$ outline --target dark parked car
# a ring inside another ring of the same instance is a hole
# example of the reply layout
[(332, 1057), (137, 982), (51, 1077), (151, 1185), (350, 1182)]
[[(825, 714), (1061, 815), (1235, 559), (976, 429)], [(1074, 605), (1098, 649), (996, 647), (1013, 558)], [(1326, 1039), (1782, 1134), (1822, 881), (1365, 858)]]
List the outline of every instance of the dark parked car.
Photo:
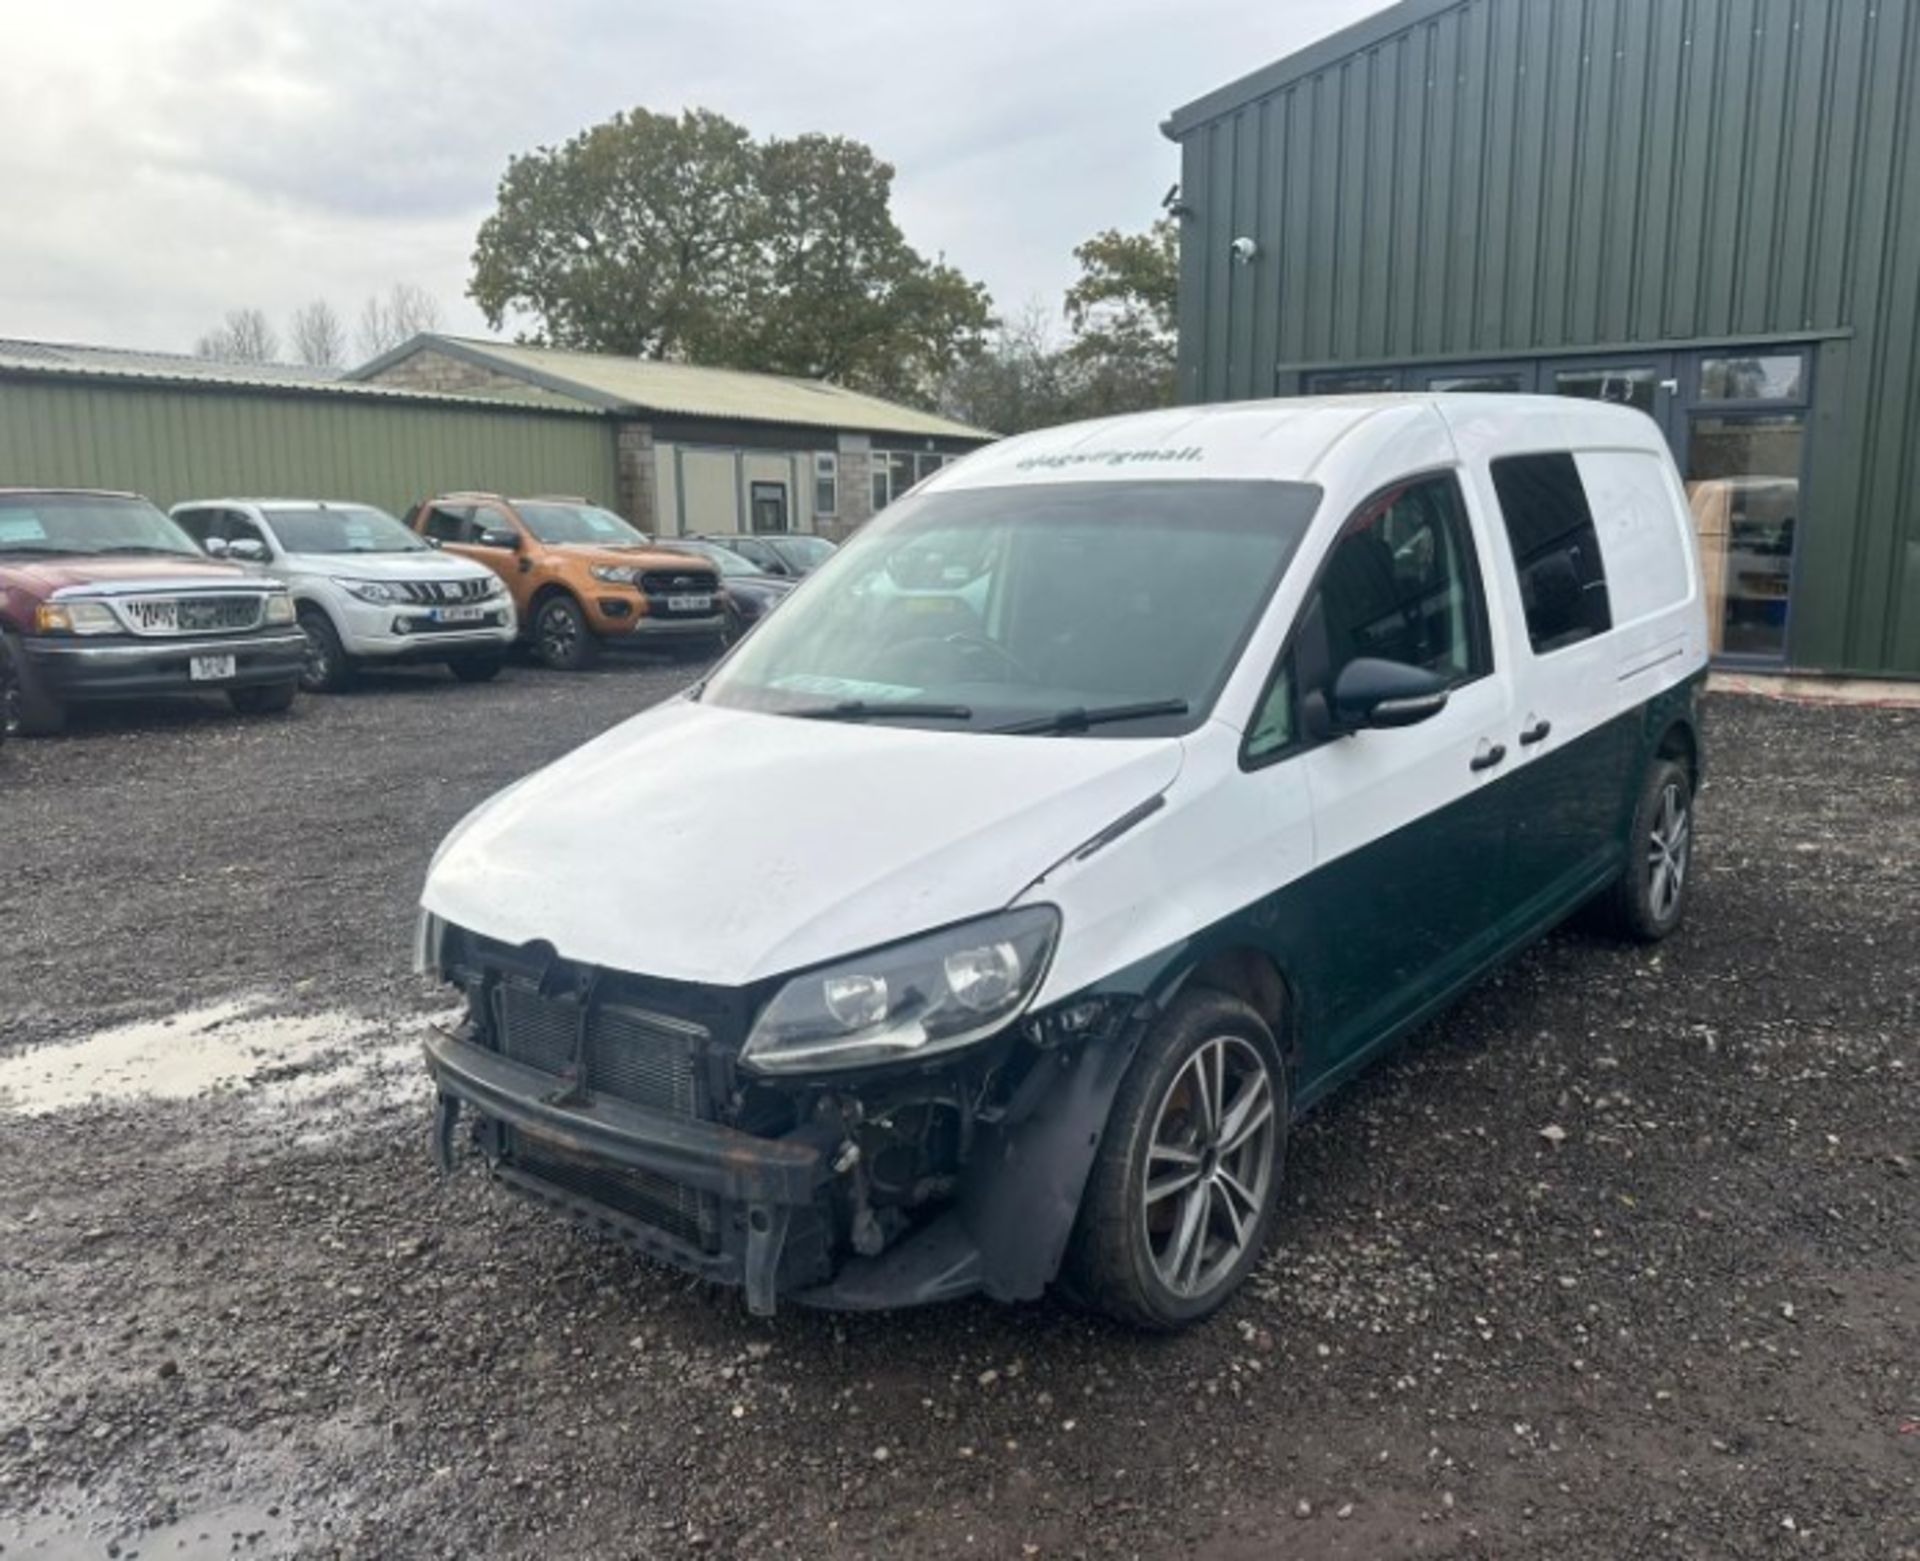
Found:
[(691, 538), (659, 542), (661, 549), (697, 556), (710, 562), (719, 570), (721, 591), (728, 620), (727, 637), (729, 644), (761, 619), (795, 587), (794, 578), (767, 573), (738, 552), (714, 542)]
[(720, 545), (738, 554), (767, 574), (798, 579), (818, 567), (837, 550), (836, 545), (824, 537), (800, 533), (773, 534), (707, 534), (694, 539)]
[(82, 490), (0, 489), (0, 704), (26, 732), (59, 731), (72, 702), (137, 698), (158, 694), (223, 692), (242, 714), (262, 714), (287, 710), (297, 691), (305, 646), (286, 586), (205, 556), (186, 533), (145, 499), (133, 494)]

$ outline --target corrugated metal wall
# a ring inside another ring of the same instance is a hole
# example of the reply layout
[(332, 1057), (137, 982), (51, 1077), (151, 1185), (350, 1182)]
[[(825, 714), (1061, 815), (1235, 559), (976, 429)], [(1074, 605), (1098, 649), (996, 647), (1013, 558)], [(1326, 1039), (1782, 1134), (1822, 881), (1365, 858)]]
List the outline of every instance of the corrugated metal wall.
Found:
[[(1608, 348), (1797, 334), (1820, 338), (1809, 491), (1791, 649), (1795, 663), (1839, 670), (1920, 672), (1920, 352), (1920, 0), (1413, 0), (1362, 46), (1304, 74), (1176, 116), (1190, 217), (1183, 231), (1181, 386), (1190, 401), (1272, 395), (1308, 365)], [(1251, 265), (1233, 265), (1227, 247), (1238, 234), (1255, 238), (1261, 253)]]
[(604, 418), (488, 408), (468, 409), (326, 393), (310, 395), (92, 383), (24, 376), (0, 379), (0, 485), (68, 485), (139, 491), (164, 507), (188, 498), (272, 495), (362, 500), (398, 513), (424, 495), (455, 488), (478, 488), (520, 494), (564, 491), (612, 504), (616, 498), (614, 434)]

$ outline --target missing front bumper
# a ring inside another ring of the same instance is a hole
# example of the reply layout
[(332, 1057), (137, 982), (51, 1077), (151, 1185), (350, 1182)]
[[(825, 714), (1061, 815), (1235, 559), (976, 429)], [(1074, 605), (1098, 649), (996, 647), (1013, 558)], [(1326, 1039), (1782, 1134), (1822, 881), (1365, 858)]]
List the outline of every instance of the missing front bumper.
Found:
[[(437, 1146), (443, 1169), (453, 1166), (455, 1136), (463, 1109), (470, 1108), (490, 1132), (488, 1151), (496, 1175), (508, 1186), (559, 1208), (580, 1223), (609, 1231), (657, 1257), (715, 1280), (740, 1285), (755, 1315), (772, 1315), (783, 1277), (810, 1277), (810, 1255), (793, 1238), (818, 1225), (820, 1197), (829, 1179), (831, 1135), (796, 1132), (774, 1140), (609, 1099), (580, 1100), (555, 1090), (555, 1077), (445, 1033), (433, 1032), (425, 1043), (426, 1062), (438, 1089)], [(706, 1200), (694, 1209), (673, 1202), (682, 1192)]]

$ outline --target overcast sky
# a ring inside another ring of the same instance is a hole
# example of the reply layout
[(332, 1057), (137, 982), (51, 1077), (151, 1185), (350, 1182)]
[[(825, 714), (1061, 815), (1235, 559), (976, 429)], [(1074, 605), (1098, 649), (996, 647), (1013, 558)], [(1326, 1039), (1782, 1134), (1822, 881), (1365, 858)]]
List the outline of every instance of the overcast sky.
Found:
[(894, 209), (911, 243), (986, 282), (1003, 311), (1036, 297), (1057, 308), (1077, 241), (1106, 226), (1144, 227), (1177, 172), (1177, 151), (1156, 128), (1170, 109), (1370, 12), (1383, 0), (1102, 0), (697, 0), (547, 0), (543, 6), (500, 0), (0, 0), (9, 107), (0, 139), (0, 335), (184, 351), (231, 306), (259, 305), (283, 331), (292, 309), (325, 295), (350, 324), (367, 294), (398, 280), (421, 284), (440, 300), (449, 329), (480, 333), (485, 324), (464, 293), (473, 237), (507, 159), (636, 105), (669, 112), (697, 104), (729, 115), (760, 136), (818, 130), (862, 138), (897, 168)]

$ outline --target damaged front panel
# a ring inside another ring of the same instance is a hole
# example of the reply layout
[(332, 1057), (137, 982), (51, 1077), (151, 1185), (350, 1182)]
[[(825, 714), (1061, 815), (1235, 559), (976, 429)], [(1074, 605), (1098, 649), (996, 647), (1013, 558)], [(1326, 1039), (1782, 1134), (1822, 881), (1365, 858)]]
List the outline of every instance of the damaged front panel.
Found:
[(813, 1304), (865, 1309), (944, 1299), (978, 1290), (1006, 1299), (1037, 1297), (1058, 1267), (1107, 1109), (1131, 1051), (1131, 1004), (1103, 998), (1025, 1018), (997, 1037), (924, 1064), (791, 1079), (755, 1077), (737, 1062), (760, 993), (654, 980), (569, 963), (541, 946), (512, 948), (450, 926), (439, 933), (440, 970), (468, 999), (464, 1023), (427, 1043), (428, 1063), (438, 1086), (442, 1163), (452, 1166), (462, 1114), (472, 1117), (472, 1141), (500, 1183), (681, 1268), (745, 1289), (751, 1311), (767, 1315), (782, 1295)]

